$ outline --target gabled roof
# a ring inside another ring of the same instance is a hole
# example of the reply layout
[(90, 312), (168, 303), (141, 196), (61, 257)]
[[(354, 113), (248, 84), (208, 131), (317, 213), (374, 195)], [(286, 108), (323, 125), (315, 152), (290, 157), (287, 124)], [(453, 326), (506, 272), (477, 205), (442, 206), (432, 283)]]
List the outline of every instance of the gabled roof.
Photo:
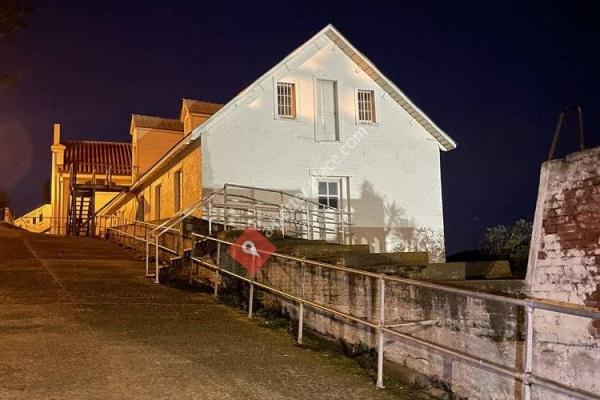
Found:
[(62, 143), (65, 147), (64, 154), (64, 164), (66, 168), (70, 168), (71, 164), (75, 166), (78, 173), (104, 173), (110, 168), (113, 175), (130, 175), (132, 171), (131, 153), (131, 143), (92, 141), (65, 141)]
[(250, 99), (256, 93), (260, 93), (265, 90), (261, 83), (282, 67), (286, 66), (295, 56), (310, 46), (320, 48), (318, 41), (324, 37), (332, 41), (345, 53), (366, 73), (421, 125), (438, 143), (441, 150), (448, 151), (457, 147), (453, 139), (442, 130), (392, 82), (380, 72), (374, 64), (361, 53), (330, 24), (288, 55), (284, 59), (261, 76), (257, 80), (220, 108), (209, 118), (193, 130), (191, 134), (183, 139), (172, 148), (133, 184), (132, 189), (142, 185), (162, 163), (179, 153), (187, 146), (199, 138), (202, 134), (244, 102)]
[(204, 114), (208, 115), (212, 115), (224, 106), (223, 104), (205, 101), (189, 99), (183, 98), (182, 104), (181, 117), (183, 117), (183, 112), (185, 107), (191, 113)]
[(131, 127), (131, 132), (136, 127), (154, 129), (166, 130), (178, 132), (183, 132), (183, 123), (179, 119), (165, 118), (154, 116), (141, 115), (137, 114), (132, 114)]
[(420, 124), (430, 134), (437, 140), (441, 149), (447, 151), (457, 148), (454, 140), (440, 128), (418, 107), (365, 56), (361, 53), (330, 24), (292, 52), (279, 63), (264, 74), (230, 101), (210, 118), (194, 130), (192, 134), (193, 141), (202, 133), (238, 106), (254, 93), (263, 90), (261, 86), (262, 81), (276, 71), (287, 64), (297, 55), (309, 46), (315, 46), (319, 48), (318, 40), (324, 36), (330, 39), (385, 91)]

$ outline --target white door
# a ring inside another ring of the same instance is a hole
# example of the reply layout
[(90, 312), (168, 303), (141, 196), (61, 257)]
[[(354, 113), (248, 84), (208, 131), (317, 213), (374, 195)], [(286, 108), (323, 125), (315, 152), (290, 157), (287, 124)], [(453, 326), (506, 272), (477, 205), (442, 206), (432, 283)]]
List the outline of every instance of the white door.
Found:
[(336, 82), (329, 80), (316, 80), (316, 141), (335, 141), (339, 140), (338, 127), (337, 94)]

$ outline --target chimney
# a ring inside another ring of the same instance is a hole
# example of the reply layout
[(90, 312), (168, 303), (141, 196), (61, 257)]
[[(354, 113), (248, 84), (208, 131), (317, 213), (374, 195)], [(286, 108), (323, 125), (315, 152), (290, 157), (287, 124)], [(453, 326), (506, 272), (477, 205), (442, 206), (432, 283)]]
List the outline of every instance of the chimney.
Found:
[(60, 127), (61, 127), (59, 123), (55, 123), (53, 126), (53, 144), (56, 145), (60, 144)]

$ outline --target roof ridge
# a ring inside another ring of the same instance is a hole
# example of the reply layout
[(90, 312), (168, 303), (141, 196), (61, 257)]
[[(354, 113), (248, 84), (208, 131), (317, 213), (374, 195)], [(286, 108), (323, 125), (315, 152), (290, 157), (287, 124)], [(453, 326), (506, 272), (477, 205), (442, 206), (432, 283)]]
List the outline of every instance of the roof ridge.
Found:
[(183, 101), (189, 101), (200, 102), (209, 104), (220, 105), (224, 105), (225, 103), (218, 102), (205, 100), (200, 100), (188, 98), (183, 98)]
[(164, 117), (154, 115), (142, 114), (134, 114), (136, 113), (132, 114), (131, 113), (132, 117), (141, 117), (152, 118), (163, 119), (179, 121), (179, 119), (178, 118)]
[(66, 140), (62, 141), (62, 144), (73, 143), (83, 143), (102, 144), (106, 144), (125, 145), (129, 145), (130, 147), (131, 143), (129, 142), (107, 141), (93, 140), (91, 140), (83, 139), (85, 140), (68, 139), (70, 140)]

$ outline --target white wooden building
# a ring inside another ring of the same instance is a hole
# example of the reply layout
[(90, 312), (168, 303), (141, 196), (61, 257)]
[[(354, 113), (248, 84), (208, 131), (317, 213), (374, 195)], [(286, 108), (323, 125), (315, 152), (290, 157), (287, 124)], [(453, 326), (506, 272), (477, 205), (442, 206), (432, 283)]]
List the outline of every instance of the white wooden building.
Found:
[[(299, 47), (216, 112), (200, 122), (160, 159), (133, 183), (131, 195), (144, 198), (145, 219), (152, 220), (151, 208), (167, 203), (160, 196), (182, 196), (181, 189), (164, 187), (182, 182), (181, 171), (170, 168), (191, 151), (200, 155), (199, 173), (192, 183), (201, 187), (191, 189), (187, 179), (183, 191), (190, 189), (200, 197), (229, 183), (280, 189), (353, 212), (353, 238), (356, 243), (369, 243), (374, 251), (395, 251), (428, 250), (432, 259), (443, 259), (444, 230), (440, 162), (440, 152), (455, 149), (456, 143), (414, 104), (361, 53), (348, 42), (333, 26), (329, 25)], [(140, 214), (134, 210), (127, 210), (121, 198), (106, 210)], [(177, 211), (177, 207), (154, 214), (164, 218)], [(182, 205), (177, 199), (168, 203)], [(178, 173), (176, 180), (169, 175)]]

